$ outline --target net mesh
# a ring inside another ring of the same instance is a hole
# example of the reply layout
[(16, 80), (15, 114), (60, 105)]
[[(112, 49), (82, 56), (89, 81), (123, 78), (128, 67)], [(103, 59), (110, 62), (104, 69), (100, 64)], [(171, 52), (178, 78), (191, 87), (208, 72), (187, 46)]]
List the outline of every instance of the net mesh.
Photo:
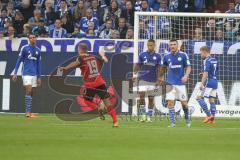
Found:
[(134, 53), (136, 56), (143, 51), (147, 50), (146, 41), (150, 38), (155, 40), (157, 44), (156, 51), (163, 55), (169, 52), (169, 48), (168, 44), (170, 39), (174, 38), (179, 40), (180, 47), (179, 49), (187, 53), (190, 59), (192, 70), (187, 87), (189, 98), (191, 97), (197, 83), (201, 81), (199, 74), (201, 71), (202, 60), (200, 56), (200, 47), (207, 44), (211, 49), (211, 55), (217, 59), (219, 67), (217, 77), (223, 89), (224, 100), (218, 98), (218, 104), (222, 102), (223, 103), (234, 105), (240, 105), (240, 96), (233, 98), (231, 98), (231, 91), (233, 90), (234, 84), (240, 80), (240, 69), (239, 65), (240, 59), (239, 52), (240, 54), (240, 47), (237, 45), (240, 39), (240, 34), (238, 30), (239, 26), (239, 18), (233, 17), (224, 18), (219, 16), (208, 16), (202, 17), (194, 16), (190, 17), (178, 16), (178, 14), (166, 16), (156, 15), (152, 16), (151, 13), (149, 16), (143, 15), (139, 15), (134, 18), (138, 18), (138, 24), (134, 24), (138, 27), (137, 37), (133, 40), (138, 42), (138, 53)]

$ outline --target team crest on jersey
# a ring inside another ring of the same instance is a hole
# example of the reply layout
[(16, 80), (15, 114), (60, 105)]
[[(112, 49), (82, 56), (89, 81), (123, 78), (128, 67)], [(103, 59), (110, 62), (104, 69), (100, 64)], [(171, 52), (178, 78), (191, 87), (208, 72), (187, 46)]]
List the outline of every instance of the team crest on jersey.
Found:
[(158, 58), (155, 56), (154, 55), (153, 60), (156, 60)]
[(182, 61), (182, 58), (180, 57), (178, 57), (178, 61)]

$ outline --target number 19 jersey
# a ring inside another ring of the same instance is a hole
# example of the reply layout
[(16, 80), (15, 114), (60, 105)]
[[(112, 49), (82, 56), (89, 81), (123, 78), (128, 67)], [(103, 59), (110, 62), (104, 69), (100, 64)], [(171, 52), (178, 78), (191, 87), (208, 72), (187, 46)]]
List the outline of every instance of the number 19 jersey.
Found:
[(94, 55), (87, 54), (78, 57), (77, 60), (80, 64), (81, 73), (83, 77), (84, 85), (87, 87), (94, 88), (104, 84), (106, 84), (104, 80), (101, 75), (101, 69), (103, 64), (103, 60), (100, 58)]

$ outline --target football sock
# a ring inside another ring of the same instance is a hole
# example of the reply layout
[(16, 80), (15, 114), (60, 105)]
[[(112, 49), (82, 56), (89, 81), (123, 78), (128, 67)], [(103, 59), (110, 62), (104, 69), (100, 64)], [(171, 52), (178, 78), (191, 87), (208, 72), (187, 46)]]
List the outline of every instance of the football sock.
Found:
[(211, 116), (210, 112), (207, 105), (203, 99), (199, 99), (201, 100), (198, 100), (199, 105), (200, 105), (204, 112), (208, 117)]
[(106, 107), (108, 113), (111, 117), (113, 121), (113, 123), (117, 122), (117, 116), (115, 108), (113, 108), (109, 106)]
[(174, 108), (169, 108), (169, 114), (170, 122), (171, 124), (175, 124), (175, 108), (173, 107)]
[(29, 95), (25, 95), (25, 112), (27, 113), (31, 112), (32, 104), (32, 97)]
[(216, 111), (216, 107), (215, 103), (210, 102), (212, 103), (210, 103), (210, 108), (212, 116), (215, 116)]

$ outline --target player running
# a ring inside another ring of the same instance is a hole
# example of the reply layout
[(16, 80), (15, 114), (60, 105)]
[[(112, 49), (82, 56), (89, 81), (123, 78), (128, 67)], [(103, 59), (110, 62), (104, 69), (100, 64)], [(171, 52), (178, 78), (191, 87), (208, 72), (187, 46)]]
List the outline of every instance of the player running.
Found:
[(87, 53), (87, 45), (85, 44), (80, 44), (78, 48), (78, 53), (79, 55), (75, 61), (64, 67), (60, 67), (61, 72), (62, 71), (66, 71), (77, 67), (80, 67), (83, 78), (84, 88), (85, 88), (83, 97), (86, 103), (84, 104), (95, 105), (90, 102), (93, 102), (96, 94), (101, 100), (98, 105), (99, 112), (101, 115), (102, 119), (104, 119), (103, 114), (103, 110), (106, 109), (111, 117), (112, 117), (113, 123), (113, 127), (117, 127), (118, 125), (116, 112), (110, 101), (110, 95), (107, 88), (105, 80), (103, 78), (100, 73), (103, 62), (107, 63), (108, 61), (107, 57), (106, 57), (104, 52), (102, 51), (99, 52), (100, 57), (95, 56)]
[(160, 74), (159, 80), (162, 85), (164, 81), (164, 74), (167, 69), (167, 85), (171, 85), (172, 89), (166, 93), (167, 106), (169, 110), (170, 124), (169, 128), (170, 127), (175, 127), (175, 108), (174, 110), (175, 101), (178, 100), (181, 102), (185, 116), (186, 124), (187, 127), (190, 127), (191, 125), (188, 107), (187, 97), (187, 93), (185, 84), (188, 80), (190, 72), (191, 72), (191, 68), (189, 59), (186, 53), (178, 50), (178, 44), (177, 40), (173, 39), (171, 40), (170, 41), (170, 53), (166, 54), (163, 59), (162, 62), (162, 66), (160, 70)]
[(17, 72), (21, 62), (23, 62), (22, 76), (24, 89), (25, 89), (25, 117), (29, 118), (33, 118), (37, 117), (37, 116), (31, 113), (32, 105), (32, 100), (33, 92), (32, 88), (41, 86), (41, 53), (40, 49), (36, 46), (36, 36), (33, 34), (29, 34), (28, 37), (29, 40), (29, 44), (22, 47), (17, 60), (14, 71), (14, 76), (13, 74), (12, 80), (15, 82), (17, 79)]
[[(147, 46), (148, 50), (139, 54), (138, 63), (135, 65), (134, 70), (133, 80), (135, 81), (138, 77), (139, 79), (139, 84), (138, 89), (140, 97), (140, 103), (139, 108), (141, 117), (140, 121), (145, 122), (143, 121), (151, 122), (151, 118), (153, 113), (154, 103), (154, 96), (153, 94), (149, 94), (150, 92), (155, 90), (156, 88), (157, 77), (158, 69), (160, 69), (161, 62), (161, 58), (160, 54), (156, 53), (155, 50), (155, 41), (151, 39), (149, 39), (147, 43)], [(148, 99), (149, 99), (148, 109), (148, 113), (146, 113), (145, 94), (146, 94), (148, 94)]]
[[(200, 86), (200, 91), (198, 95), (197, 100), (204, 112), (207, 116), (204, 120), (203, 122), (206, 123), (210, 124), (215, 123), (214, 116), (215, 118), (216, 109), (215, 100), (217, 95), (217, 91), (218, 83), (216, 76), (216, 72), (218, 67), (217, 61), (215, 58), (211, 57), (209, 48), (207, 47), (209, 46), (202, 46), (200, 49), (202, 59), (204, 59), (203, 64), (203, 69), (201, 74), (202, 76), (202, 78)], [(204, 98), (208, 98), (209, 100), (210, 106), (210, 110), (209, 110), (207, 105), (205, 101), (204, 102)]]

